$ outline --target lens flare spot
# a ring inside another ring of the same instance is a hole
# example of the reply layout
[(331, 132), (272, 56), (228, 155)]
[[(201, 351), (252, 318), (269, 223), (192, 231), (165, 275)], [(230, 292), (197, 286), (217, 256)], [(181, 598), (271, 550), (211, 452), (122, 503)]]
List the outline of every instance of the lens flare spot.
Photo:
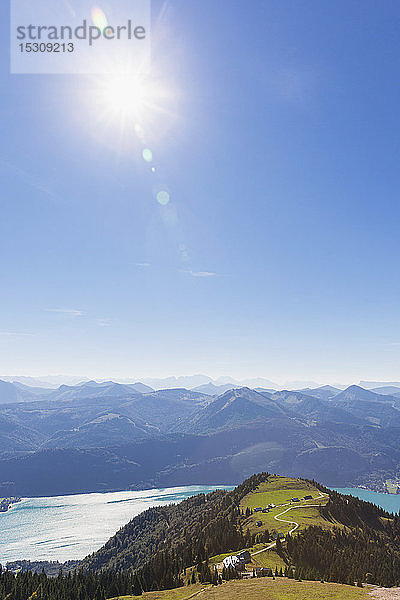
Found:
[(140, 124), (136, 123), (135, 122), (134, 129), (136, 134), (140, 140), (144, 141), (144, 133), (143, 129)]
[(98, 6), (94, 6), (91, 12), (93, 24), (97, 27), (102, 31), (108, 26), (108, 22), (105, 14), (102, 9)]
[(151, 163), (153, 159), (153, 156), (152, 152), (149, 148), (145, 148), (142, 152), (142, 156), (145, 161), (149, 163)]
[(160, 190), (157, 194), (157, 200), (160, 205), (164, 206), (168, 204), (170, 200), (170, 196), (168, 192), (165, 190)]

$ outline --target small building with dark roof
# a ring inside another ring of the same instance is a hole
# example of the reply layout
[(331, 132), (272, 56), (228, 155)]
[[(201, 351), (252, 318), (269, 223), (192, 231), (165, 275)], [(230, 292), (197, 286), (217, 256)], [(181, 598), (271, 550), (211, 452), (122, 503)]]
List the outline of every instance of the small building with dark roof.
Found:
[(249, 551), (250, 550), (245, 550), (241, 552), (236, 556), (241, 560), (243, 560), (246, 564), (251, 562), (251, 555)]

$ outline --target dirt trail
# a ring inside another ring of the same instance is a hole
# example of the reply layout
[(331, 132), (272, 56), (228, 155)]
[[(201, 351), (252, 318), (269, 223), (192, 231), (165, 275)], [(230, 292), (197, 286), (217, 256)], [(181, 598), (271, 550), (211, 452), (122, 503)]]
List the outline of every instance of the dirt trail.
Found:
[[(279, 518), (284, 514), (291, 510), (302, 508), (315, 507), (319, 507), (322, 505), (304, 504), (290, 504), (291, 505), (287, 509), (275, 516), (274, 515), (274, 519), (278, 521), (295, 525), (288, 533), (290, 536), (300, 525), (295, 521), (291, 521), (284, 519)], [(326, 496), (329, 498), (327, 494), (320, 492), (318, 496), (312, 499), (313, 500), (322, 498)], [(286, 505), (281, 505), (284, 506)]]
[[(274, 516), (274, 519), (281, 522), (289, 524), (295, 526), (287, 533), (292, 534), (300, 525), (295, 521), (291, 521), (279, 518), (284, 514), (291, 510), (301, 508), (315, 507), (319, 507), (322, 505), (304, 504), (297, 504), (287, 503), (280, 506), (290, 506), (286, 510)], [(277, 545), (275, 541), (267, 546), (251, 554), (251, 556), (254, 556), (272, 548)], [(329, 497), (329, 495), (321, 492), (315, 498), (309, 499), (314, 501), (321, 498), (325, 497)]]
[(369, 594), (370, 597), (377, 600), (400, 600), (400, 588), (399, 587), (395, 588), (376, 588), (372, 590)]

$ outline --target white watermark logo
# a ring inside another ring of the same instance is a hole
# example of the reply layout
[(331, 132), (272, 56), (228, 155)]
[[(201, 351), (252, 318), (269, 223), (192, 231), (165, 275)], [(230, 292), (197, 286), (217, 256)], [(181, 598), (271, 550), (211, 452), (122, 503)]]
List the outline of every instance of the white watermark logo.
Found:
[(150, 65), (150, 0), (114, 0), (97, 4), (84, 0), (11, 0), (11, 73), (48, 73), (95, 74), (144, 72)]

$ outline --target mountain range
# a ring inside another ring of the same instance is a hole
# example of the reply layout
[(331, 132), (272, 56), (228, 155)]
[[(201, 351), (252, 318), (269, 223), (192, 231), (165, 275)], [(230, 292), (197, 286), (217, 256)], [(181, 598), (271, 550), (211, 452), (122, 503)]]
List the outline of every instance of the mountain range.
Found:
[[(400, 457), (400, 388), (393, 387), (391, 395), (353, 386), (343, 390), (329, 386), (296, 390), (253, 389), (246, 387), (219, 390), (215, 393), (206, 393), (203, 386), (190, 390), (184, 388), (155, 390), (142, 383), (128, 384), (89, 381), (73, 386), (63, 385), (56, 389), (26, 386), (20, 383), (0, 382), (0, 495), (47, 495), (115, 489), (191, 484), (232, 484), (256, 471), (265, 470), (319, 479), (328, 484), (340, 486), (368, 483), (378, 488), (385, 479), (398, 476)], [(216, 391), (205, 383), (209, 392)]]

